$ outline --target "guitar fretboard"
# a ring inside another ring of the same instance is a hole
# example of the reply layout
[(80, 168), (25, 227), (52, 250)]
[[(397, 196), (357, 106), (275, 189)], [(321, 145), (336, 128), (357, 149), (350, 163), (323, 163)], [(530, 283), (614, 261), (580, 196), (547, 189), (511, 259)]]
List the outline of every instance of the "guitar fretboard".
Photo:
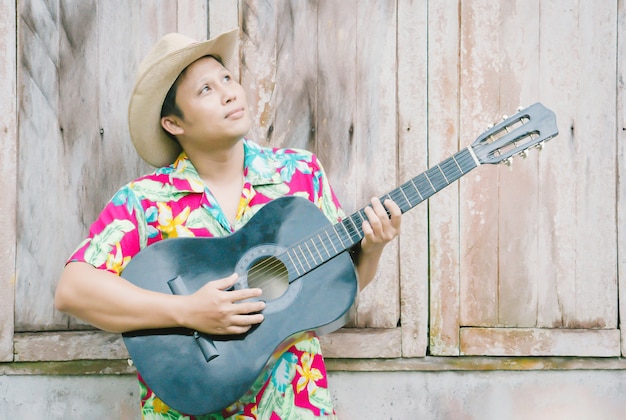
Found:
[[(285, 251), (285, 258), (281, 258), (290, 273), (297, 273), (296, 279), (341, 253), (351, 248), (363, 239), (362, 223), (367, 219), (364, 207), (337, 223), (329, 226), (319, 231)], [(477, 162), (472, 155), (469, 147), (468, 147), (417, 176), (379, 198), (383, 201), (388, 198), (392, 199), (404, 213), (416, 206), (463, 176), (478, 166)]]

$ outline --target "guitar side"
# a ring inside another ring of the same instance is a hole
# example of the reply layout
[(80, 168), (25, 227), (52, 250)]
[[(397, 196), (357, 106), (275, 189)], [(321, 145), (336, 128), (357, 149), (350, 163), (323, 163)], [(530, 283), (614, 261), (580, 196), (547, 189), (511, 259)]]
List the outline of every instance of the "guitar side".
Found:
[[(289, 282), (281, 296), (266, 297), (266, 286), (262, 285), (266, 307), (264, 311), (265, 320), (246, 334), (239, 336), (194, 336), (193, 332), (184, 328), (138, 331), (123, 334), (124, 341), (136, 367), (150, 388), (167, 404), (187, 414), (205, 414), (221, 410), (243, 396), (266, 366), (271, 366), (288, 346), (301, 337), (312, 333), (323, 334), (334, 331), (345, 324), (357, 290), (356, 274), (350, 256), (344, 252), (301, 276), (292, 269), (286, 268)], [(175, 279), (183, 284), (186, 293), (192, 293), (211, 281), (226, 277), (237, 271), (246, 288), (249, 268), (256, 268), (269, 258), (284, 267), (290, 267), (282, 250), (330, 224), (321, 211), (308, 200), (298, 197), (284, 197), (269, 202), (240, 230), (228, 236), (219, 238), (177, 238), (160, 241), (143, 250), (133, 258), (122, 274), (125, 279), (145, 289), (172, 294), (170, 283)], [(217, 356), (208, 361), (197, 341), (205, 339)]]

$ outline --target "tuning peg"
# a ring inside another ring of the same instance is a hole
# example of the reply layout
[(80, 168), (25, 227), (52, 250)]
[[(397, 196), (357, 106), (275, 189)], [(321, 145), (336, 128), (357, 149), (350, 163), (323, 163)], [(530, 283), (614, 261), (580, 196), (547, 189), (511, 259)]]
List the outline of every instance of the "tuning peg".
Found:
[(504, 164), (510, 168), (512, 167), (512, 157), (510, 157), (504, 160), (503, 161)]
[(517, 109), (517, 112), (521, 112), (524, 108), (523, 106), (519, 106)]
[(523, 150), (520, 154), (520, 156), (524, 159), (526, 159), (527, 158), (529, 153), (527, 149)]
[(544, 142), (543, 141), (536, 144), (538, 145), (534, 146), (540, 151), (542, 150), (544, 146)]
[(504, 121), (509, 118), (508, 117), (507, 115), (503, 115), (502, 117), (502, 121)]

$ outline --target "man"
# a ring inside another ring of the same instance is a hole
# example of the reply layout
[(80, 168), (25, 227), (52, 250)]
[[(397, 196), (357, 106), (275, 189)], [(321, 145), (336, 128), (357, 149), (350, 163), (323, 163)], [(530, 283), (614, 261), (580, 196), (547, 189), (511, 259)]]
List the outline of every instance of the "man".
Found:
[[(92, 226), (89, 235), (70, 258), (56, 290), (55, 304), (58, 309), (112, 333), (157, 328), (182, 327), (210, 334), (241, 334), (263, 321), (262, 291), (256, 288), (230, 289), (237, 281), (236, 275), (210, 282), (192, 294), (180, 296), (153, 292), (137, 287), (123, 278), (123, 269), (140, 250), (160, 240), (181, 236), (223, 237), (241, 228), (265, 204), (277, 196), (290, 195), (304, 196), (319, 207), (334, 224), (344, 216), (317, 157), (302, 150), (264, 148), (244, 138), (251, 126), (251, 118), (244, 90), (228, 70), (236, 54), (238, 43), (238, 29), (204, 42), (197, 42), (178, 34), (165, 35), (142, 62), (129, 107), (129, 125), (131, 138), (139, 154), (158, 170), (128, 184), (118, 191)], [(289, 348), (269, 372), (263, 373), (246, 396), (223, 411), (197, 418), (306, 418), (334, 416), (318, 338), (305, 338)], [(368, 219), (363, 225), (364, 238), (352, 253), (360, 288), (364, 287), (374, 278), (383, 247), (400, 233), (401, 211), (393, 201), (373, 199), (365, 211)], [(140, 378), (143, 418), (183, 418), (184, 414), (166, 406)]]

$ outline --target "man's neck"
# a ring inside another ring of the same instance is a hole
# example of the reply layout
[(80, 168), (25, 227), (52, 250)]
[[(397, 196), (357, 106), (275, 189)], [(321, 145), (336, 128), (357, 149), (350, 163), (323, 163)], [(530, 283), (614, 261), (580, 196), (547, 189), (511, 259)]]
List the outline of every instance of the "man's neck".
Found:
[(244, 159), (244, 149), (243, 140), (241, 140), (229, 148), (215, 150), (209, 153), (196, 151), (192, 152), (186, 151), (188, 156), (201, 178), (208, 184), (214, 185), (229, 184), (236, 180), (241, 180), (243, 175)]

